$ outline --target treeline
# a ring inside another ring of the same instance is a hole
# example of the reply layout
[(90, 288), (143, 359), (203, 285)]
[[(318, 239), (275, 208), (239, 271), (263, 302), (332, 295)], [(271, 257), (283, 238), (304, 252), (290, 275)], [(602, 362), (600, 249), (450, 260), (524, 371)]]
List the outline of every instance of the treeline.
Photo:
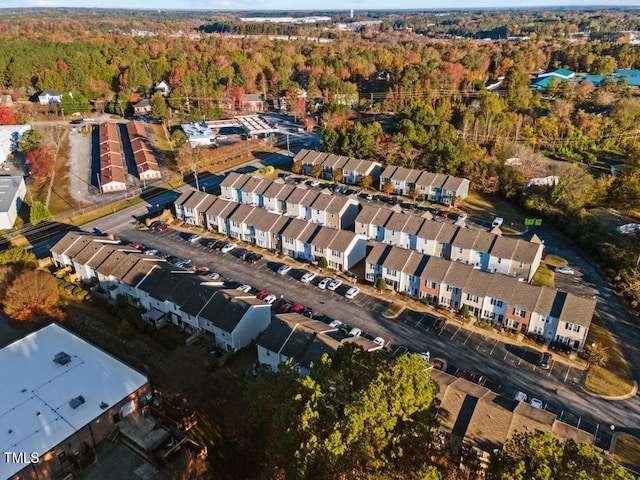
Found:
[(258, 22), (216, 21), (199, 27), (198, 30), (207, 33), (223, 33), (249, 35), (268, 35), (291, 36), (309, 35), (309, 26), (303, 27), (296, 25), (282, 23)]

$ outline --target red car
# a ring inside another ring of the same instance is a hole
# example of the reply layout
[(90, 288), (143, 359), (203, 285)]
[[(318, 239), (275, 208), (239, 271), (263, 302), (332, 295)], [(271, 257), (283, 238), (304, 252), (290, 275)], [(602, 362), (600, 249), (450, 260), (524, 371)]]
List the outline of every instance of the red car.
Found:
[(293, 304), (289, 303), (284, 303), (281, 308), (280, 314), (281, 313), (286, 313), (290, 312), (293, 306)]
[(155, 231), (160, 232), (161, 232), (167, 229), (168, 227), (168, 225), (163, 223), (157, 227), (156, 227)]
[(301, 304), (298, 303), (298, 304), (293, 305), (292, 309), (291, 307), (291, 312), (298, 313), (299, 313), (304, 310), (305, 307)]
[(269, 295), (269, 292), (265, 290), (266, 291), (260, 291), (255, 297), (261, 300), (262, 300)]

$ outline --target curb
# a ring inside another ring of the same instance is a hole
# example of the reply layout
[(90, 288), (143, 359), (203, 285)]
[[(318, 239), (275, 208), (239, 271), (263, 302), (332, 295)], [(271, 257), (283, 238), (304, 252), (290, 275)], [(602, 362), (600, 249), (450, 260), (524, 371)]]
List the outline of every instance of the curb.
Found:
[(603, 399), (609, 401), (618, 401), (625, 400), (631, 398), (637, 394), (638, 390), (638, 384), (635, 380), (633, 383), (633, 387), (630, 393), (624, 395), (618, 396), (608, 396), (597, 394), (588, 390), (584, 385), (582, 380), (580, 383), (580, 387), (582, 391), (590, 396)]

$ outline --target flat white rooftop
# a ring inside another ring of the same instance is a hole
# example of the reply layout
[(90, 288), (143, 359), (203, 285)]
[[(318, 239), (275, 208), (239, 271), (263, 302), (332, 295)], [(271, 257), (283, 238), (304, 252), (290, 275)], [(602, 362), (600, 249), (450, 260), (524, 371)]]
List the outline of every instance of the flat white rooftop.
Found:
[[(2, 390), (0, 397), (0, 452), (36, 452), (41, 456), (91, 422), (106, 410), (146, 384), (149, 380), (142, 374), (58, 325), (52, 324), (11, 344), (0, 350), (0, 383)], [(23, 464), (7, 463), (3, 454), (0, 458), (0, 478), (8, 478), (27, 466)], [(54, 362), (54, 358), (61, 352), (68, 354), (71, 360), (64, 365)], [(75, 408), (70, 404), (71, 400), (83, 396), (84, 402)]]

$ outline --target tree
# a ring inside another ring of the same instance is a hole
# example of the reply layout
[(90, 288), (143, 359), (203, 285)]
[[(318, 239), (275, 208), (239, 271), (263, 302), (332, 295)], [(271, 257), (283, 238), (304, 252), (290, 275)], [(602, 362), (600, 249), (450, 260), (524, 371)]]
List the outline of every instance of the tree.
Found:
[(183, 175), (187, 172), (193, 173), (196, 184), (196, 189), (199, 190), (198, 176), (200, 169), (206, 164), (206, 157), (202, 147), (192, 147), (190, 142), (184, 142), (182, 146), (178, 150), (176, 156), (176, 163), (179, 170)]
[(0, 125), (13, 125), (17, 124), (17, 120), (15, 115), (15, 111), (10, 107), (0, 106)]
[(605, 367), (609, 360), (609, 353), (608, 348), (597, 342), (595, 342), (587, 347), (586, 352), (587, 359), (589, 363), (598, 367)]
[(322, 173), (323, 168), (322, 167), (321, 165), (317, 164), (318, 165), (313, 165), (311, 171), (311, 175), (316, 178), (319, 178)]
[(51, 149), (48, 146), (40, 145), (28, 153), (26, 157), (29, 165), (29, 169), (32, 175), (36, 177), (44, 177), (50, 174), (53, 166), (54, 160)]
[(385, 277), (380, 276), (377, 281), (376, 284), (376, 289), (381, 291), (385, 291), (387, 288), (387, 284), (385, 279), (383, 278)]
[(390, 194), (394, 191), (394, 185), (392, 181), (388, 181), (383, 184), (381, 189), (383, 193)]
[(91, 105), (85, 96), (79, 93), (72, 94), (68, 93), (64, 93), (61, 100), (59, 104), (59, 109), (67, 115), (77, 113), (83, 113), (87, 112), (91, 110)]
[(270, 445), (266, 460), (273, 471), (282, 470), (286, 478), (296, 479), (317, 478), (380, 478), (397, 479), (414, 478), (414, 471), (425, 469), (437, 447), (435, 440), (437, 430), (431, 407), (437, 389), (419, 355), (390, 356), (367, 352), (353, 344), (345, 344), (331, 359), (327, 354), (310, 366), (310, 376), (300, 377), (296, 376), (293, 364), (285, 365), (276, 374), (260, 371), (257, 379), (249, 388), (248, 397), (252, 402), (251, 415), (262, 439)]
[(160, 120), (166, 123), (169, 117), (169, 111), (166, 102), (165, 97), (158, 91), (152, 95), (151, 100), (151, 116)]
[(318, 258), (318, 267), (322, 269), (327, 268), (328, 266), (328, 262), (326, 258), (326, 257), (323, 256)]
[(171, 133), (170, 138), (170, 144), (174, 150), (178, 149), (187, 141), (187, 137), (181, 129), (177, 128)]
[(334, 169), (332, 174), (332, 178), (335, 183), (339, 183), (343, 181), (344, 177), (342, 168), (337, 168), (335, 169)]
[(0, 265), (12, 265), (22, 270), (35, 268), (37, 264), (37, 260), (34, 254), (20, 247), (12, 247), (8, 249), (0, 252)]
[(524, 111), (529, 109), (532, 96), (532, 92), (530, 87), (528, 78), (519, 68), (514, 66), (507, 71), (505, 78), (506, 90), (507, 90), (506, 97), (507, 103), (512, 110), (519, 111)]
[(18, 151), (24, 153), (28, 153), (35, 149), (38, 145), (41, 139), (41, 135), (39, 131), (32, 128), (22, 134), (18, 142)]
[(487, 480), (563, 480), (586, 479), (611, 480), (631, 480), (636, 478), (619, 466), (605, 463), (602, 457), (590, 446), (584, 443), (580, 444), (571, 439), (564, 441), (557, 440), (551, 433), (538, 431), (534, 433), (516, 433), (512, 438), (508, 440), (500, 454), (492, 456), (486, 475)]
[(373, 178), (369, 175), (365, 175), (361, 177), (360, 181), (360, 185), (363, 189), (367, 189), (371, 186), (373, 182)]
[(127, 115), (130, 109), (130, 105), (129, 99), (126, 93), (122, 92), (118, 92), (111, 100), (106, 107), (106, 111), (109, 113), (123, 116)]
[(40, 270), (26, 270), (19, 274), (12, 283), (7, 290), (4, 302), (4, 311), (11, 316), (15, 316), (27, 309), (41, 308), (51, 306), (58, 301), (59, 293), (56, 280), (51, 274)]
[(303, 166), (302, 162), (300, 161), (294, 161), (292, 162), (291, 171), (295, 174), (299, 174), (302, 172)]
[(30, 209), (30, 222), (32, 225), (36, 225), (44, 221), (53, 221), (54, 217), (52, 213), (48, 210), (42, 202), (37, 201), (33, 203)]

